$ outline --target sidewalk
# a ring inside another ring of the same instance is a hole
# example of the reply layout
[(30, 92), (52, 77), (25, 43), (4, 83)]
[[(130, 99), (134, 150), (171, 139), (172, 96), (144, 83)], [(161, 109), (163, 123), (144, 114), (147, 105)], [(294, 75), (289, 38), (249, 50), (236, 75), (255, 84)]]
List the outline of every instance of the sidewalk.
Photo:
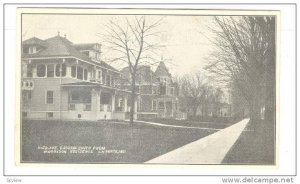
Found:
[(233, 125), (208, 136), (200, 139), (184, 146), (148, 161), (145, 163), (161, 163), (184, 164), (220, 164), (227, 153), (237, 140), (249, 121), (249, 119), (245, 119)]

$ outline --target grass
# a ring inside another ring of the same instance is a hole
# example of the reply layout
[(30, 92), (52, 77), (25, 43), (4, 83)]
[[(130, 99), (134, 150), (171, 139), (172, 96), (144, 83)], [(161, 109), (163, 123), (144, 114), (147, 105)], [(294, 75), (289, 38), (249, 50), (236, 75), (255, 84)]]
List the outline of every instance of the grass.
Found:
[(256, 164), (263, 165), (261, 164), (268, 165), (275, 165), (275, 139), (274, 135), (275, 133), (275, 129), (274, 122), (262, 121), (250, 121), (245, 129), (249, 131), (243, 131), (239, 138), (230, 150), (225, 157), (222, 162), (224, 164), (249, 164), (258, 165)]
[[(214, 130), (206, 130), (166, 127), (156, 126), (139, 123), (134, 123), (132, 126), (125, 122), (114, 122), (108, 121), (104, 122), (60, 121), (42, 121), (24, 120), (22, 123), (22, 148), (21, 162), (38, 162), (71, 163), (88, 163), (92, 162), (101, 163), (139, 163), (144, 162), (175, 149), (213, 133), (217, 131)], [(98, 152), (79, 154), (43, 153), (43, 151), (38, 149), (38, 146), (92, 146), (105, 147), (105, 150), (125, 150), (123, 154), (111, 153), (96, 153)]]

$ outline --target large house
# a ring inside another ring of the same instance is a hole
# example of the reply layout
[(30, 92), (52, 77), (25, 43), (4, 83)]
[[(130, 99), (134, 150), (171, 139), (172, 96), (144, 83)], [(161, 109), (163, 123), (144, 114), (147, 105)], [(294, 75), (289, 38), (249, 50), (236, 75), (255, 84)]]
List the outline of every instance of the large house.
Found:
[[(150, 66), (139, 66), (137, 71), (136, 78), (136, 84), (139, 95), (137, 99), (137, 115), (138, 119), (164, 118), (174, 118), (181, 119), (186, 118), (185, 113), (181, 112), (179, 106), (179, 97), (178, 99), (179, 92), (179, 88), (177, 83), (172, 81), (172, 77), (163, 61), (161, 61), (155, 71), (152, 71)], [(129, 68), (127, 67), (122, 70), (123, 85), (125, 89), (130, 89), (130, 77)]]
[(22, 42), (22, 104), (22, 117), (33, 119), (67, 119), (76, 120), (121, 119), (125, 119), (130, 109), (130, 103), (128, 103), (130, 96), (130, 91), (121, 88), (118, 84), (120, 77), (120, 72), (111, 66), (101, 60), (101, 45), (96, 43), (84, 44), (74, 44), (65, 37), (59, 35), (44, 40), (34, 37)]

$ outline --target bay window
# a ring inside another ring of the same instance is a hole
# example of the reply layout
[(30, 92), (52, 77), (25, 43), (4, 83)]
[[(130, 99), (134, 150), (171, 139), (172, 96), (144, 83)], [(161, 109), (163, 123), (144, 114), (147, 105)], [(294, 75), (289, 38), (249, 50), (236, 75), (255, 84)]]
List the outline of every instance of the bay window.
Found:
[(55, 71), (56, 78), (57, 77), (61, 77), (59, 76), (65, 77), (66, 75), (66, 65), (64, 64), (56, 64)]
[(48, 64), (47, 67), (47, 77), (54, 77), (54, 64)]
[(40, 77), (45, 77), (46, 70), (46, 66), (42, 64), (38, 64), (37, 67), (37, 76)]
[(83, 80), (83, 68), (81, 67), (77, 67), (77, 79), (79, 79)]
[(75, 78), (76, 76), (76, 66), (72, 66), (71, 69), (71, 77)]

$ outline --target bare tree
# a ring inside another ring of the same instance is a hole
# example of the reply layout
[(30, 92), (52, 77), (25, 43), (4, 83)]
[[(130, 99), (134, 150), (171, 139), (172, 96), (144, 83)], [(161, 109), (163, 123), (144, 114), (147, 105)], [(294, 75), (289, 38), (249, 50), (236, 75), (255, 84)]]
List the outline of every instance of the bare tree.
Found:
[[(275, 83), (275, 77), (271, 73), (275, 73), (275, 25), (275, 17), (254, 17), (245, 16), (241, 17), (215, 17), (216, 26), (212, 30), (216, 35), (215, 39), (212, 42), (216, 48), (211, 56), (212, 62), (206, 69), (215, 74), (216, 74), (218, 79), (229, 86), (235, 86), (235, 88), (248, 104), (250, 111), (250, 119), (260, 119), (261, 115), (261, 108), (265, 107), (266, 103), (265, 99), (268, 99), (266, 91), (266, 83), (270, 86), (269, 90), (274, 91)], [(270, 91), (269, 95), (274, 97)], [(274, 106), (273, 102), (270, 106)]]
[(209, 93), (210, 87), (207, 85), (205, 76), (199, 73), (194, 73), (196, 74), (188, 74), (178, 79), (180, 90), (183, 97), (186, 108), (192, 110), (194, 119), (197, 115), (197, 111), (200, 106), (200, 105), (204, 105), (205, 102), (204, 102), (207, 98), (207, 94)]
[(147, 20), (145, 16), (125, 16), (119, 19), (111, 20), (103, 27), (104, 34), (100, 34), (103, 36), (105, 47), (114, 53), (114, 58), (110, 61), (120, 61), (127, 64), (129, 69), (130, 77), (131, 99), (130, 122), (132, 123), (134, 118), (134, 114), (136, 94), (136, 81), (138, 66), (142, 64), (153, 64), (159, 61), (155, 59), (157, 55), (155, 51), (159, 48), (162, 47), (157, 40), (161, 32), (157, 30), (161, 24), (163, 17), (153, 22)]

